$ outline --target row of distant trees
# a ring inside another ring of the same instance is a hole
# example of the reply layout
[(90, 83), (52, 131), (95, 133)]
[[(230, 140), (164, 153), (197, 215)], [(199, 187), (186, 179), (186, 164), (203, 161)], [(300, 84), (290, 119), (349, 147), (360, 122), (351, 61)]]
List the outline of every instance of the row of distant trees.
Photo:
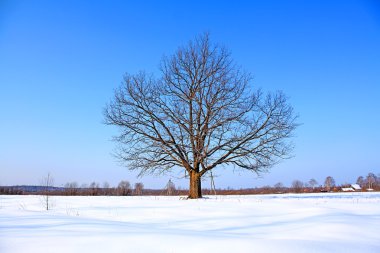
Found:
[(79, 195), (86, 195), (97, 196), (101, 195), (116, 196), (141, 195), (143, 195), (144, 189), (144, 184), (140, 182), (136, 183), (132, 186), (130, 182), (126, 180), (122, 180), (116, 187), (112, 187), (106, 182), (101, 186), (98, 182), (93, 182), (88, 185), (84, 185), (80, 186), (77, 182), (70, 182), (66, 183), (63, 189), (64, 194), (72, 196)]
[[(152, 189), (145, 189), (143, 183), (138, 182), (133, 185), (127, 180), (120, 181), (116, 187), (112, 187), (106, 182), (101, 185), (95, 182), (80, 185), (76, 182), (68, 182), (62, 187), (53, 187), (52, 179), (48, 177), (48, 181), (45, 180), (40, 189), (32, 192), (38, 194), (62, 195), (73, 196), (79, 195), (96, 196), (113, 196), (166, 195), (186, 195), (186, 189), (177, 188), (170, 179), (164, 188), (156, 190)], [(347, 183), (338, 185), (332, 176), (327, 176), (323, 182), (319, 182), (313, 178), (305, 182), (300, 180), (294, 180), (289, 187), (280, 182), (272, 186), (267, 186), (243, 189), (203, 189), (205, 194), (255, 194), (278, 193), (286, 193), (319, 192), (340, 191), (342, 187), (350, 187), (351, 184)], [(359, 185), (363, 191), (373, 190), (380, 191), (380, 174), (368, 173), (368, 176), (359, 176), (355, 183)], [(31, 191), (24, 188), (16, 187), (0, 187), (0, 194), (30, 194)]]
[(160, 190), (145, 189), (143, 183), (139, 182), (135, 183), (133, 187), (130, 182), (126, 180), (122, 180), (116, 187), (112, 187), (106, 182), (100, 187), (99, 183), (93, 182), (87, 186), (88, 185), (83, 185), (79, 187), (78, 183), (74, 182), (70, 182), (65, 184), (63, 192), (66, 195), (74, 196), (77, 195), (84, 195), (97, 196), (101, 195), (106, 196), (126, 196), (153, 195), (177, 195), (182, 193), (181, 189), (177, 189), (174, 183), (170, 179), (164, 188)]
[[(220, 195), (229, 194), (262, 194), (285, 193), (296, 193), (331, 192), (340, 192), (344, 186), (344, 188), (351, 187), (351, 183), (337, 184), (335, 180), (332, 176), (327, 176), (323, 182), (319, 182), (313, 178), (305, 182), (300, 180), (293, 180), (290, 186), (286, 186), (281, 182), (276, 183), (272, 186), (268, 185), (260, 187), (244, 189), (205, 189), (205, 194), (213, 194), (215, 193)], [(361, 187), (362, 191), (380, 191), (380, 174), (376, 175), (373, 173), (368, 173), (368, 176), (359, 176), (355, 183)]]
[(300, 180), (293, 180), (290, 186), (286, 186), (281, 182), (276, 183), (272, 186), (268, 185), (260, 187), (244, 189), (206, 189), (204, 190), (206, 194), (249, 194), (262, 194), (285, 193), (302, 193), (325, 192), (336, 192), (341, 191), (344, 186), (344, 188), (351, 187), (351, 183), (356, 183), (361, 187), (362, 191), (380, 191), (380, 174), (376, 175), (373, 173), (368, 173), (368, 176), (359, 176), (355, 182), (349, 183), (337, 184), (335, 180), (332, 176), (327, 176), (322, 183), (313, 178), (305, 182)]
[(123, 196), (156, 195), (177, 195), (184, 194), (185, 190), (177, 189), (174, 183), (170, 179), (163, 189), (145, 189), (143, 182), (138, 182), (133, 185), (127, 180), (120, 181), (116, 187), (111, 187), (108, 182), (104, 182), (101, 186), (98, 182), (93, 182), (89, 184), (84, 184), (80, 185), (76, 182), (68, 182), (62, 187), (55, 187), (53, 178), (49, 174), (41, 180), (41, 184), (38, 186), (0, 186), (0, 195), (19, 195), (30, 194), (45, 195), (48, 203), (48, 196), (53, 195), (80, 196), (78, 195), (93, 196)]
[[(310, 191), (310, 189), (314, 189), (325, 191), (339, 191), (341, 187), (350, 187), (351, 183), (346, 183), (339, 185), (336, 184), (335, 179), (331, 176), (327, 176), (322, 184), (313, 178), (306, 182), (303, 182), (299, 180), (294, 180), (292, 183), (290, 188), (295, 192)], [(359, 176), (356, 181), (356, 185), (357, 184), (364, 190), (380, 190), (380, 174), (376, 176), (374, 173), (368, 173), (368, 176)], [(274, 188), (281, 188), (282, 184), (279, 183), (274, 186)]]
[[(93, 182), (88, 186), (85, 185), (80, 188), (76, 182), (67, 183), (65, 186), (65, 193), (68, 195), (90, 195), (94, 196), (99, 195), (116, 195), (120, 196), (137, 195), (150, 195), (154, 194), (163, 195), (176, 195), (183, 194), (185, 190), (177, 189), (174, 183), (170, 180), (162, 190), (148, 190), (144, 193), (144, 187), (143, 183), (135, 183), (134, 188), (128, 181), (124, 180), (119, 183), (117, 187), (110, 187), (108, 183), (104, 183), (101, 188), (98, 183)], [(253, 193), (251, 194), (260, 193), (281, 193), (292, 192), (296, 193), (307, 192), (319, 192), (340, 191), (342, 187), (350, 187), (351, 184), (346, 183), (338, 185), (332, 176), (327, 176), (322, 183), (313, 178), (305, 182), (298, 180), (293, 181), (290, 187), (286, 187), (283, 183), (279, 182), (272, 186), (265, 186), (257, 188), (243, 189), (204, 189), (206, 194), (226, 194)], [(368, 173), (368, 176), (359, 176), (356, 182), (364, 191), (369, 190), (380, 190), (380, 173), (377, 177), (374, 173)]]

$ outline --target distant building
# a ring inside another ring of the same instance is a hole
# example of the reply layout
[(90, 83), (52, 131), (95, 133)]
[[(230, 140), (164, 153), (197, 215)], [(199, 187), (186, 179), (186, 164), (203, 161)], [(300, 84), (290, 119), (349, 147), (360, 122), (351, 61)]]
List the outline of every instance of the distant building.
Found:
[(361, 189), (360, 185), (356, 184), (351, 184), (351, 186), (349, 187), (345, 187), (340, 189), (344, 192), (348, 192), (361, 191)]

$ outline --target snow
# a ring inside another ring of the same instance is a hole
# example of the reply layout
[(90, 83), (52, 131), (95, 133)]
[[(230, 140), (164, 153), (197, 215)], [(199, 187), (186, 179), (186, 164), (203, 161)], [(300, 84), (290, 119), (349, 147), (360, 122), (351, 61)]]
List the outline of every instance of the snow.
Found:
[(354, 193), (294, 194), (238, 196), (209, 196), (205, 199), (193, 200), (183, 200), (178, 197), (51, 197), (53, 205), (51, 210), (45, 211), (41, 196), (0, 196), (0, 253), (31, 252), (162, 252), (168, 253), (175, 252), (216, 252), (221, 253), (244, 252), (380, 252), (380, 193)]

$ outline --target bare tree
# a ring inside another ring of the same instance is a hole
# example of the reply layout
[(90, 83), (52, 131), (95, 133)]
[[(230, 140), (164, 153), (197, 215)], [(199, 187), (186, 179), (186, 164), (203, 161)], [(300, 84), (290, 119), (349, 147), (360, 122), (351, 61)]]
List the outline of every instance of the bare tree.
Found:
[(123, 181), (125, 180), (121, 181), (118, 185), (118, 188), (117, 189), (118, 195), (125, 196), (130, 195), (131, 191), (131, 186), (129, 182), (130, 181)]
[(95, 182), (92, 182), (89, 187), (90, 193), (92, 196), (96, 196), (99, 195), (99, 183)]
[(78, 183), (76, 182), (69, 182), (65, 184), (65, 189), (67, 194), (71, 196), (77, 195), (78, 191)]
[(230, 165), (249, 170), (258, 174), (265, 171), (282, 159), (290, 157), (292, 146), (289, 140), (296, 127), (296, 117), (284, 94), (280, 92), (264, 94), (259, 90), (253, 91), (251, 84), (251, 75), (243, 70), (235, 64), (226, 48), (210, 43), (208, 34), (204, 34), (187, 45), (178, 49), (175, 54), (169, 57), (164, 57), (161, 63), (161, 75), (158, 79), (144, 72), (134, 75), (126, 74), (122, 86), (115, 91), (115, 95), (104, 111), (105, 123), (119, 127), (121, 133), (114, 139), (120, 144), (116, 155), (130, 170), (139, 170), (140, 174), (169, 172), (173, 169), (183, 169), (189, 176), (190, 183), (189, 198), (201, 198), (201, 178), (217, 166)]
[(316, 185), (317, 187), (318, 183), (313, 177), (312, 179), (310, 179), (308, 183), (309, 183), (310, 187), (312, 187), (314, 189)]
[(362, 188), (364, 188), (365, 184), (365, 178), (364, 180), (363, 176), (359, 176), (357, 179), (356, 184), (357, 184)]
[(328, 192), (329, 191), (330, 191), (332, 187), (335, 187), (335, 181), (333, 177), (329, 176), (327, 177), (326, 178), (324, 184), (324, 185)]
[(43, 186), (44, 190), (43, 190), (44, 192), (42, 196), (42, 199), (44, 207), (48, 210), (51, 208), (50, 193), (54, 184), (54, 180), (50, 174), (49, 172), (46, 177), (41, 180), (41, 185)]
[(295, 193), (299, 193), (302, 192), (303, 186), (304, 188), (304, 183), (302, 181), (298, 180), (294, 180), (292, 183), (292, 188)]
[(111, 193), (110, 185), (109, 183), (105, 181), (103, 184), (102, 189), (103, 195), (110, 195)]
[(144, 184), (140, 182), (136, 183), (135, 182), (134, 193), (136, 195), (142, 195), (144, 187)]
[(285, 188), (283, 184), (284, 183), (279, 182), (275, 184), (274, 187), (277, 193), (281, 193)]
[(376, 175), (373, 173), (368, 173), (367, 178), (366, 176), (366, 181), (368, 185), (368, 189), (371, 190), (373, 189), (373, 186), (376, 181)]
[(169, 194), (169, 196), (174, 194), (176, 190), (175, 184), (171, 181), (171, 180), (170, 178), (169, 180), (165, 187), (165, 191), (168, 196)]

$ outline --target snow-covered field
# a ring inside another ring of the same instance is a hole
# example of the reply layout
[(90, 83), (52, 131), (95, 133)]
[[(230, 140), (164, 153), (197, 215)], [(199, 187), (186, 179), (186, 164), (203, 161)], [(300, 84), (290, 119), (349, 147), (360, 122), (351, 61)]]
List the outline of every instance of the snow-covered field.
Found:
[(380, 193), (355, 193), (333, 194), (324, 194), (231, 196), (211, 196), (206, 199), (194, 200), (183, 200), (178, 197), (51, 197), (54, 206), (48, 211), (44, 210), (41, 196), (0, 196), (0, 253), (17, 252), (91, 252), (150, 252), (194, 252), (198, 253), (283, 252), (297, 253), (302, 252), (380, 252)]

